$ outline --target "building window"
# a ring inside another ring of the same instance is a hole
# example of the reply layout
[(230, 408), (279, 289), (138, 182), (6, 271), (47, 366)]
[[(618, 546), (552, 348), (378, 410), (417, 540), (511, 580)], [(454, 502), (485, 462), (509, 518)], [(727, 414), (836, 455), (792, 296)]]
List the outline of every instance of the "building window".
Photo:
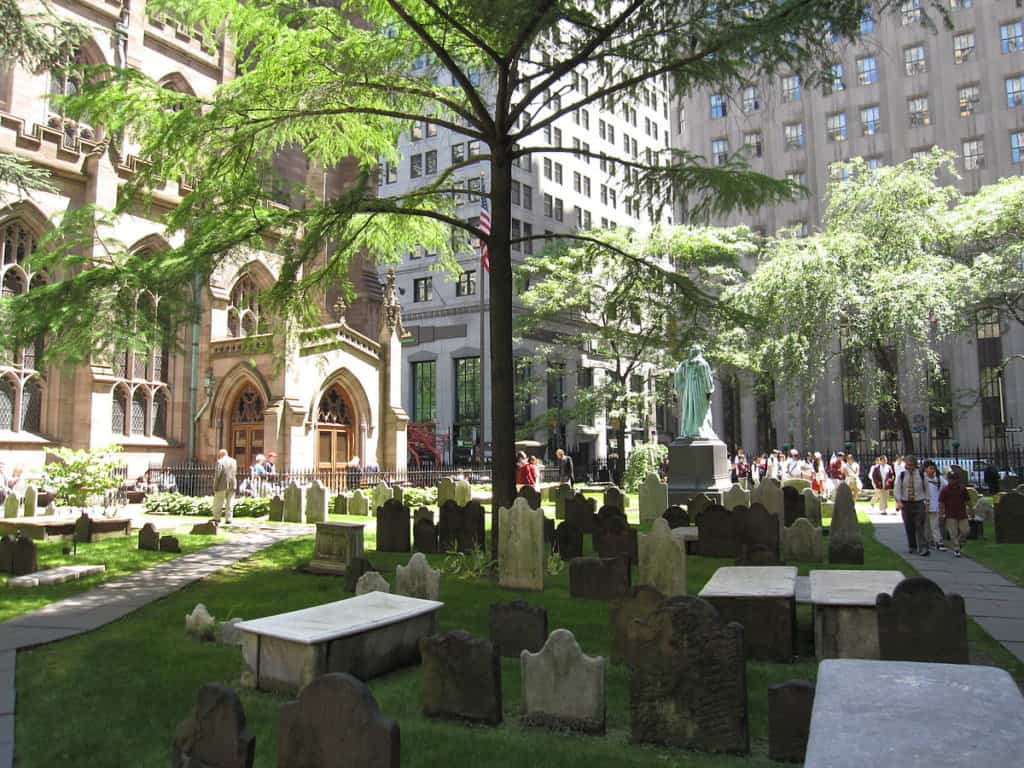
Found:
[(479, 157), (481, 153), (481, 145), (479, 140), (471, 140), (467, 142), (467, 150), (469, 159), (473, 159)]
[(759, 132), (749, 132), (744, 134), (743, 144), (745, 149), (750, 156), (757, 157), (762, 157), (763, 149), (762, 134)]
[(729, 148), (727, 139), (717, 139), (712, 141), (711, 151), (713, 164), (717, 166), (721, 166), (726, 164), (728, 160)]
[(551, 194), (545, 193), (543, 197), (544, 205), (544, 216), (548, 218), (553, 218), (553, 197)]
[(865, 12), (860, 19), (860, 32), (863, 36), (874, 32), (874, 26), (875, 24), (874, 19), (870, 12)]
[(1016, 164), (1021, 164), (1024, 159), (1024, 131), (1016, 131), (1010, 134), (1011, 156), (1012, 162)]
[[(756, 86), (746, 86), (742, 92), (742, 108), (743, 112), (748, 113), (754, 112), (760, 110), (760, 100), (759, 91)], [(655, 132), (655, 139), (657, 137)]]
[(522, 187), (522, 207), (526, 210), (532, 210), (532, 186), (524, 184)]
[(420, 178), (423, 174), (423, 158), (422, 154), (410, 155), (410, 178)]
[(725, 98), (720, 94), (712, 94), (710, 97), (710, 119), (720, 119), (725, 117), (727, 113), (727, 110)]
[(528, 222), (523, 222), (523, 251), (528, 255), (533, 254), (533, 242), (532, 238), (533, 236), (532, 223)]
[(909, 122), (912, 127), (921, 126), (925, 126), (930, 124), (930, 115), (929, 104), (927, 96), (918, 96), (908, 99), (908, 104)]
[(1000, 41), (1002, 54), (1006, 54), (1019, 51), (1024, 50), (1024, 23), (1019, 20), (1000, 25)]
[(950, 0), (949, 4), (952, 11), (953, 10), (968, 9), (974, 7), (974, 0)]
[(416, 423), (434, 422), (436, 418), (436, 361), (413, 362), (411, 366), (412, 382), (412, 420)]
[(460, 297), (463, 296), (476, 295), (476, 270), (467, 270), (461, 273), (456, 284), (456, 295)]
[(824, 92), (826, 95), (843, 91), (845, 90), (844, 70), (842, 63), (834, 63), (829, 66), (828, 72), (825, 75), (823, 86)]
[(432, 300), (432, 277), (428, 276), (414, 279), (414, 303), (426, 302)]
[(451, 154), (452, 164), (459, 164), (464, 162), (466, 158), (465, 149), (465, 145), (462, 143), (457, 143), (452, 145), (451, 150)]
[(456, 439), (470, 447), (475, 436), (476, 429), (479, 425), (480, 411), (480, 357), (475, 357), (455, 358), (455, 399), (454, 428)]
[(875, 135), (880, 129), (880, 109), (877, 105), (873, 105), (862, 108), (860, 113), (862, 130), (864, 135)]
[(564, 218), (564, 206), (562, 198), (555, 198), (554, 203), (554, 217), (556, 221), (562, 222)]
[(805, 171), (790, 171), (786, 173), (786, 179), (792, 183), (801, 186), (806, 187), (807, 183), (807, 177)]
[(1000, 339), (1002, 334), (1000, 317), (997, 310), (985, 310), (978, 312), (976, 319), (976, 338), (980, 340), (987, 339)]
[(432, 175), (437, 173), (437, 150), (430, 150), (425, 153), (425, 175)]
[(265, 332), (265, 325), (259, 300), (259, 291), (253, 278), (248, 274), (242, 274), (231, 289), (227, 317), (229, 336), (237, 338), (251, 336)]
[(980, 92), (978, 84), (971, 84), (958, 88), (958, 100), (961, 117), (969, 117), (977, 111), (980, 100)]
[(554, 181), (559, 184), (563, 184), (563, 167), (561, 163), (555, 162), (554, 165)]
[(950, 384), (950, 373), (948, 367), (940, 366), (937, 375), (929, 375), (929, 394), (928, 398), (929, 408), (929, 424), (931, 440), (931, 454), (941, 456), (948, 455), (951, 449), (953, 422), (953, 409), (952, 390)]
[(959, 64), (975, 59), (975, 37), (973, 31), (954, 34), (953, 41), (954, 64)]
[(1024, 76), (1018, 76), (1005, 79), (1005, 88), (1008, 108), (1016, 108), (1024, 104)]
[(837, 142), (845, 141), (847, 137), (847, 133), (846, 116), (844, 112), (828, 115), (826, 121), (826, 129), (827, 135), (830, 141)]
[(543, 174), (546, 179), (552, 179), (553, 173), (553, 161), (549, 158), (543, 158)]
[(912, 76), (925, 73), (928, 71), (925, 49), (922, 43), (904, 48), (904, 54), (905, 72), (907, 76)]
[(920, 22), (921, 18), (921, 0), (904, 0), (900, 5), (901, 26), (908, 26)]
[(801, 98), (801, 83), (799, 75), (784, 76), (782, 80), (783, 92), (783, 102), (799, 102)]
[(878, 82), (877, 62), (875, 56), (867, 56), (857, 59), (856, 63), (857, 67), (858, 81), (859, 85), (868, 85)]
[(804, 146), (804, 128), (803, 123), (790, 123), (784, 125), (785, 150), (798, 149)]
[(985, 164), (984, 148), (982, 139), (969, 139), (962, 142), (962, 153), (965, 170), (973, 170), (983, 168)]

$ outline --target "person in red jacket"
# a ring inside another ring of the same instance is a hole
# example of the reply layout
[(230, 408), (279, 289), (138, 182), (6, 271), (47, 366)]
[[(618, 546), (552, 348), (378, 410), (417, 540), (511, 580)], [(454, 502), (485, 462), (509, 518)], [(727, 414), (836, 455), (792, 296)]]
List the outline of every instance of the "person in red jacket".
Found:
[(515, 472), (515, 483), (519, 486), (532, 484), (529, 478), (530, 465), (524, 451), (518, 451)]
[(969, 496), (965, 487), (961, 484), (959, 474), (951, 470), (948, 474), (948, 483), (941, 490), (938, 497), (939, 505), (939, 517), (945, 519), (945, 525), (953, 547), (955, 557), (961, 557), (962, 542), (966, 539), (969, 529), (967, 510), (969, 502)]

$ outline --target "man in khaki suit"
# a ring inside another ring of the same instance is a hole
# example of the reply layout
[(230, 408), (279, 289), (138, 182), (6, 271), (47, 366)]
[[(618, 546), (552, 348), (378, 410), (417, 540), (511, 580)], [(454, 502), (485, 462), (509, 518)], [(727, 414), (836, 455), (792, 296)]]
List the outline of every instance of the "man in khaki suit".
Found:
[(229, 456), (225, 448), (218, 451), (214, 475), (214, 494), (212, 506), (212, 514), (214, 519), (219, 521), (222, 507), (225, 507), (225, 517), (228, 524), (232, 522), (233, 501), (237, 484), (237, 463), (235, 459)]

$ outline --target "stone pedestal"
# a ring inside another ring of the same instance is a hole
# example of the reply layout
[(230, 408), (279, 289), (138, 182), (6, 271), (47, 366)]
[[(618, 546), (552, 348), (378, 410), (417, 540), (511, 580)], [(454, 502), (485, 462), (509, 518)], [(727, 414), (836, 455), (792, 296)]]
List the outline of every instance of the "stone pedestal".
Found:
[(344, 574), (350, 562), (364, 554), (363, 535), (364, 525), (338, 522), (322, 522), (316, 524), (316, 536), (314, 550), (314, 557), (307, 567), (310, 572), (329, 574)]
[(729, 462), (725, 444), (719, 440), (697, 439), (691, 440), (678, 438), (669, 445), (668, 498), (670, 505), (684, 505), (692, 498), (701, 494), (706, 494), (711, 498), (720, 502), (724, 493), (731, 487)]

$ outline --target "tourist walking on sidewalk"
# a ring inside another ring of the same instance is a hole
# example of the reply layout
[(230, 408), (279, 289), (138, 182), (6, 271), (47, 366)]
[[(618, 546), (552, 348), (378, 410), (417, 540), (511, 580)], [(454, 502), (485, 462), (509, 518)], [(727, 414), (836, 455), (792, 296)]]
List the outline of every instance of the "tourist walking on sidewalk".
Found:
[(223, 448), (218, 451), (214, 475), (214, 493), (212, 507), (212, 517), (219, 522), (222, 506), (225, 511), (226, 521), (229, 525), (232, 521), (233, 504), (237, 481), (237, 462)]
[(879, 513), (883, 515), (889, 514), (888, 509), (890, 490), (892, 489), (894, 480), (892, 468), (889, 464), (886, 456), (882, 455), (876, 459), (876, 463), (871, 470), (869, 476), (874, 492), (874, 500)]
[(936, 464), (932, 461), (926, 461), (925, 466), (925, 476), (928, 489), (928, 510), (927, 508), (929, 543), (941, 552), (945, 550), (940, 520), (940, 504), (939, 499), (941, 490), (945, 487), (946, 481), (939, 472)]
[(926, 509), (928, 494), (924, 472), (919, 468), (915, 457), (907, 455), (904, 459), (904, 469), (897, 473), (894, 487), (897, 508), (901, 513), (905, 528), (910, 553), (916, 553), (922, 556), (929, 556)]
[(945, 521), (945, 526), (951, 542), (955, 557), (960, 557), (962, 545), (969, 533), (969, 524), (967, 510), (969, 496), (967, 490), (960, 481), (959, 473), (952, 470), (948, 473), (948, 483), (940, 490), (939, 501), (940, 514)]

